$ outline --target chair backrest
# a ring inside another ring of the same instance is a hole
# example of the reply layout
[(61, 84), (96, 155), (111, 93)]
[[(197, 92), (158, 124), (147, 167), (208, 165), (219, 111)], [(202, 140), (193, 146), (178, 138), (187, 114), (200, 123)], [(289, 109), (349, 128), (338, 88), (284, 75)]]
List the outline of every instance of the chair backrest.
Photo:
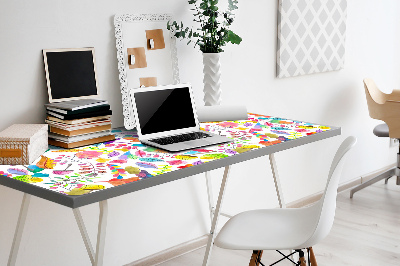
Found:
[(371, 78), (366, 78), (363, 80), (366, 93), (366, 94), (370, 94), (369, 95), (375, 103), (380, 104), (384, 104), (388, 102), (400, 102), (400, 91), (399, 89), (395, 89), (389, 94), (387, 94), (381, 91), (376, 84)]
[(368, 106), (369, 114), (371, 118), (378, 119), (384, 121), (388, 125), (389, 129), (389, 136), (392, 138), (400, 138), (400, 124), (399, 120), (400, 116), (400, 90), (394, 89), (391, 94), (387, 94), (380, 91), (376, 84), (372, 79), (366, 78), (364, 81), (365, 92)]
[(368, 108), (370, 117), (376, 119), (381, 119), (382, 115), (379, 109), (380, 109), (380, 104), (384, 104), (386, 101), (385, 97), (380, 97), (379, 89), (377, 87), (374, 81), (370, 79), (364, 79), (363, 82), (364, 82), (364, 86), (367, 103)]
[(367, 78), (363, 80), (366, 98), (370, 117), (376, 119), (382, 120), (385, 116), (386, 110), (385, 105), (388, 99), (389, 95), (384, 93), (380, 90), (372, 79)]
[(318, 221), (314, 232), (310, 238), (305, 243), (304, 247), (310, 247), (317, 243), (321, 240), (327, 236), (330, 231), (333, 224), (335, 214), (336, 204), (336, 200), (338, 185), (341, 175), (346, 155), (350, 149), (354, 146), (357, 141), (355, 137), (351, 136), (344, 140), (338, 149), (332, 162), (331, 167), (329, 172), (327, 184), (323, 195), (321, 199), (312, 207), (320, 208), (320, 216)]

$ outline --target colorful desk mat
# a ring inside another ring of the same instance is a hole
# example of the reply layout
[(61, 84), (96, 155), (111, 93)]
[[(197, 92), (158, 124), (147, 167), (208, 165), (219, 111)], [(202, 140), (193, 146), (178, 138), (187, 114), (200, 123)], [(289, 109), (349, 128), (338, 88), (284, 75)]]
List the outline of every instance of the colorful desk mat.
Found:
[(139, 141), (136, 132), (121, 130), (113, 130), (117, 140), (70, 150), (52, 149), (47, 151), (31, 165), (25, 166), (17, 165), (13, 166), (7, 165), (0, 165), (0, 178), (11, 178), (60, 193), (71, 195), (81, 195), (133, 182), (140, 182), (140, 180), (159, 175), (169, 172), (246, 152), (252, 150), (288, 141), (321, 132), (330, 130), (329, 127), (297, 121), (249, 113), (248, 120), (201, 123), (201, 129), (233, 138), (233, 143), (217, 145), (175, 153), (171, 153), (155, 148), (143, 145)]

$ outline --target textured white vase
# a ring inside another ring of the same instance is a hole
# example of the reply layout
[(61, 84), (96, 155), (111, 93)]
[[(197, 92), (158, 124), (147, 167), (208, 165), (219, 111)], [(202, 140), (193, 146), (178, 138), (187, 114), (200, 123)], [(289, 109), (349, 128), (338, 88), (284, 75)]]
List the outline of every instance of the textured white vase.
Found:
[(220, 68), (220, 53), (203, 53), (203, 64), (204, 66), (203, 70), (204, 76), (203, 80), (204, 86), (204, 102), (206, 106), (219, 105), (221, 104), (220, 75), (221, 77)]

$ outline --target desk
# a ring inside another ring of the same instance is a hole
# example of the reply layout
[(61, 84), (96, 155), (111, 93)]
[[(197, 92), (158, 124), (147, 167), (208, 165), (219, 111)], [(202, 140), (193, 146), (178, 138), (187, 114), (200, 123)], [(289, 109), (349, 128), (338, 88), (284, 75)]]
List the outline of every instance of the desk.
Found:
[[(115, 130), (117, 140), (70, 150), (50, 149), (29, 166), (0, 166), (0, 184), (24, 192), (19, 217), (9, 258), (8, 265), (15, 265), (31, 196), (32, 195), (72, 208), (90, 259), (93, 265), (102, 265), (107, 222), (107, 200), (111, 198), (193, 175), (224, 167), (225, 169), (216, 206), (213, 206), (211, 187), (207, 186), (209, 194), (209, 201), (212, 224), (203, 265), (208, 265), (213, 239), (221, 208), (226, 183), (231, 165), (265, 155), (269, 155), (280, 206), (285, 207), (281, 191), (273, 153), (341, 134), (340, 128), (324, 126), (315, 124), (249, 113), (249, 121), (227, 121), (215, 123), (201, 123), (201, 129), (234, 138), (232, 143), (217, 145), (175, 153), (170, 153), (143, 145), (139, 142), (135, 131)], [(96, 252), (92, 248), (79, 207), (99, 202), (100, 210)], [(207, 184), (210, 184), (207, 173)]]

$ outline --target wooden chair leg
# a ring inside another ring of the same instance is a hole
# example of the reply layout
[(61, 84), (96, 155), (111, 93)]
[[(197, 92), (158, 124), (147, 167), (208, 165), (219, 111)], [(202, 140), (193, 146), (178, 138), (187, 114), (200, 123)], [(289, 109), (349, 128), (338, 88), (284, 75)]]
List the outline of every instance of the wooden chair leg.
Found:
[(260, 265), (259, 260), (261, 259), (263, 251), (261, 250), (253, 250), (253, 251), (249, 265), (250, 266), (258, 266)]
[(314, 248), (310, 247), (308, 249), (310, 252), (310, 261), (312, 266), (318, 266), (315, 255), (313, 251), (313, 249)]
[(304, 253), (301, 249), (299, 253), (299, 258), (300, 266), (307, 266), (306, 260), (304, 256)]

